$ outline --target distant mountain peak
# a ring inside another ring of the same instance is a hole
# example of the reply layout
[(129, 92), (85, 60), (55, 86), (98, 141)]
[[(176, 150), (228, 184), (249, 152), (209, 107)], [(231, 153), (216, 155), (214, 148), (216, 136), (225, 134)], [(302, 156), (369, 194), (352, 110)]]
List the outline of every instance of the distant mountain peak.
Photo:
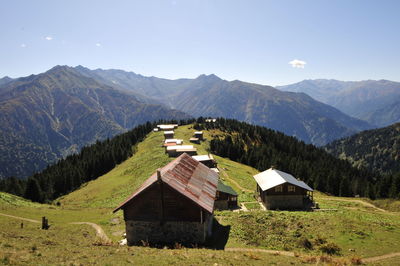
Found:
[(14, 80), (8, 76), (4, 76), (3, 78), (0, 78), (0, 85), (6, 84)]
[(83, 70), (86, 71), (90, 71), (90, 69), (81, 65), (79, 65), (74, 68), (79, 71)]
[(65, 65), (57, 65), (55, 66), (46, 72), (56, 71), (65, 70), (72, 70), (73, 68), (69, 66)]
[(213, 74), (205, 75), (207, 74), (203, 74), (199, 76), (198, 75), (197, 79), (212, 80), (223, 80), (214, 74)]

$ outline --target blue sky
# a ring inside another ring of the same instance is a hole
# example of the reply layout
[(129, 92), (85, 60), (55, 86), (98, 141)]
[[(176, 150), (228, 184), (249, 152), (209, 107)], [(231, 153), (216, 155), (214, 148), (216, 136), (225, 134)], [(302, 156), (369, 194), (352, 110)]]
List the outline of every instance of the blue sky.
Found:
[[(386, 79), (400, 81), (400, 1), (378, 0), (291, 0), (261, 1), (209, 0), (133, 1), (47, 0), (24, 1), (18, 0), (2, 0), (0, 12), (0, 76), (20, 77), (43, 72), (56, 65), (81, 65), (91, 68), (116, 68), (151, 76), (170, 78), (194, 78), (201, 74), (215, 74), (227, 80), (236, 79), (270, 85), (283, 85), (307, 79), (328, 78), (347, 80)], [(296, 59), (298, 68), (288, 64)]]

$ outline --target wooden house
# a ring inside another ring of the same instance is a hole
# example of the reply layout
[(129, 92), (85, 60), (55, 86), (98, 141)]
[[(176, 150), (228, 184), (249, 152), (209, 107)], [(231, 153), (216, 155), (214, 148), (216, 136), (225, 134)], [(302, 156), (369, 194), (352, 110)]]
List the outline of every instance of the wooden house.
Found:
[(219, 179), (217, 190), (215, 204), (215, 209), (223, 210), (230, 209), (234, 209), (238, 207), (238, 203), (237, 202), (238, 196), (237, 192), (233, 190), (233, 188), (225, 184), (220, 180)]
[(200, 155), (192, 156), (194, 159), (202, 163), (208, 167), (211, 168), (217, 168), (217, 163), (211, 153), (206, 155)]
[(174, 137), (174, 131), (164, 131), (164, 135), (165, 139), (173, 139)]
[(186, 154), (182, 155), (159, 170), (150, 177), (125, 201), (117, 207), (114, 212), (123, 209), (126, 228), (127, 243), (131, 245), (146, 241), (150, 243), (204, 243), (207, 236), (211, 236), (213, 218), (214, 204), (218, 183), (218, 175), (207, 167), (192, 158)]
[(179, 156), (184, 153), (188, 153), (187, 154), (192, 156), (197, 154), (197, 149), (195, 148), (191, 145), (175, 145), (173, 146), (167, 146), (166, 149), (166, 154), (167, 152), (170, 157), (175, 157)]
[[(233, 190), (233, 188), (225, 184), (220, 180), (219, 180), (218, 184), (216, 200), (215, 201), (215, 208), (220, 210), (231, 209), (237, 208), (237, 198), (238, 194)], [(219, 171), (217, 167), (217, 163), (214, 158), (212, 154), (205, 155), (196, 155), (191, 157), (208, 167), (211, 170), (219, 174)]]
[(183, 144), (183, 140), (181, 139), (165, 139), (165, 140), (162, 146), (165, 147), (172, 146), (181, 145)]
[(271, 168), (254, 176), (257, 183), (257, 192), (260, 199), (267, 209), (305, 209), (311, 207), (313, 200), (313, 189), (308, 186), (307, 184), (302, 181), (298, 180), (290, 174)]
[(160, 125), (157, 125), (158, 128), (163, 131), (170, 131), (175, 129), (179, 126), (176, 124), (164, 124)]
[(191, 137), (189, 140), (191, 143), (200, 144), (200, 142), (199, 138)]
[(158, 132), (159, 130), (159, 128), (155, 128), (154, 127), (153, 132)]
[(201, 131), (198, 131), (194, 132), (194, 138), (198, 138), (201, 142), (203, 139), (203, 132)]

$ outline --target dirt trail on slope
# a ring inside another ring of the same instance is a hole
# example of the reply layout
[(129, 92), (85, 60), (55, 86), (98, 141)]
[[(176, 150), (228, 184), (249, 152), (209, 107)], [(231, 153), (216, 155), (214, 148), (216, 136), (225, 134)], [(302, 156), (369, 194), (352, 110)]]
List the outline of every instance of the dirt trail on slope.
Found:
[(400, 256), (400, 252), (395, 252), (397, 253), (391, 253), (379, 256), (378, 256), (367, 258), (362, 259), (362, 262), (366, 263), (370, 263), (391, 258), (394, 257)]
[(264, 253), (280, 255), (293, 257), (295, 256), (294, 252), (285, 251), (271, 250), (266, 249), (248, 248), (225, 248), (224, 251), (233, 252), (260, 252)]
[(328, 198), (324, 198), (326, 197), (320, 199), (328, 200), (339, 201), (348, 202), (359, 203), (367, 207), (369, 207), (373, 208), (382, 212), (384, 212), (388, 213), (389, 211), (382, 209), (368, 202), (362, 200), (350, 199), (346, 199)]
[[(263, 249), (251, 248), (225, 248), (225, 251), (230, 252), (259, 252), (278, 255), (293, 257), (295, 256), (294, 252), (274, 250)], [(68, 224), (74, 224), (79, 225), (84, 224), (92, 226), (96, 231), (96, 235), (102, 240), (107, 243), (111, 243), (112, 242), (105, 233), (101, 226), (91, 222), (72, 222)], [(395, 252), (373, 257), (365, 258), (361, 259), (365, 263), (371, 263), (382, 260), (388, 259), (394, 257), (400, 256), (400, 252)], [(22, 220), (35, 223), (40, 223), (40, 221), (32, 219), (15, 216), (2, 213), (0, 215), (11, 218), (16, 219)], [(362, 202), (361, 200), (341, 200), (343, 201)], [(366, 206), (370, 206), (369, 203), (364, 202)], [(382, 210), (382, 209), (375, 207), (377, 209)], [(339, 200), (341, 199), (336, 199)]]
[(20, 217), (6, 214), (2, 213), (0, 213), (0, 215), (7, 217), (8, 217), (12, 218), (26, 221), (36, 223), (40, 223), (40, 221), (32, 219)]
[[(110, 243), (112, 242), (105, 233), (103, 229), (98, 225), (94, 223), (88, 222), (73, 222), (69, 224), (86, 224), (92, 226), (96, 231), (96, 235), (102, 240), (108, 243)], [(26, 221), (36, 223), (42, 223), (38, 220), (37, 220), (15, 216), (2, 213), (0, 213), (0, 215), (11, 218)]]
[(73, 222), (69, 224), (84, 224), (92, 226), (96, 231), (96, 235), (102, 240), (108, 243), (110, 243), (112, 242), (105, 233), (103, 229), (98, 225), (94, 223), (90, 222)]
[(253, 191), (242, 187), (234, 180), (230, 177), (229, 176), (223, 169), (219, 169), (220, 171), (224, 176), (224, 177), (234, 184), (236, 185), (234, 186), (236, 186), (243, 191), (248, 192), (253, 192)]

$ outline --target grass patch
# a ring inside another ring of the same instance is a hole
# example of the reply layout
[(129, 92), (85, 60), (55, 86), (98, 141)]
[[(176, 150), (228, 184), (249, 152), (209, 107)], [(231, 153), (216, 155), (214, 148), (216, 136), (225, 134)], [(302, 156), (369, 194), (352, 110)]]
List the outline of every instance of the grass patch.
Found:
[(250, 210), (260, 210), (261, 208), (260, 204), (257, 202), (246, 202), (248, 203), (244, 203), (245, 207)]
[(399, 251), (400, 229), (400, 220), (398, 216), (378, 212), (372, 213), (353, 210), (341, 210), (336, 212), (258, 211), (237, 213), (229, 212), (217, 216), (221, 224), (231, 226), (230, 236), (227, 246), (249, 246), (280, 250), (286, 250), (319, 254), (325, 253), (330, 255), (361, 256), (361, 257), (378, 255)]
[(393, 212), (400, 212), (400, 200), (388, 199), (384, 199), (372, 200), (368, 199), (366, 200), (379, 208)]
[[(264, 265), (265, 261), (278, 264), (296, 263), (296, 258), (276, 256), (270, 254), (256, 253), (252, 255), (248, 252), (228, 252), (204, 249), (189, 249), (185, 248), (171, 249), (160, 249), (144, 247), (132, 247), (113, 245), (99, 245), (94, 230), (88, 226), (82, 225), (57, 224), (48, 230), (41, 230), (38, 225), (29, 222), (22, 230), (17, 220), (0, 217), (0, 224), (3, 228), (0, 232), (0, 264), (23, 265), (90, 265), (94, 264), (109, 265), (123, 265), (127, 264), (142, 265), (215, 265), (215, 263), (224, 265), (239, 264)], [(82, 211), (82, 216), (86, 215)]]

